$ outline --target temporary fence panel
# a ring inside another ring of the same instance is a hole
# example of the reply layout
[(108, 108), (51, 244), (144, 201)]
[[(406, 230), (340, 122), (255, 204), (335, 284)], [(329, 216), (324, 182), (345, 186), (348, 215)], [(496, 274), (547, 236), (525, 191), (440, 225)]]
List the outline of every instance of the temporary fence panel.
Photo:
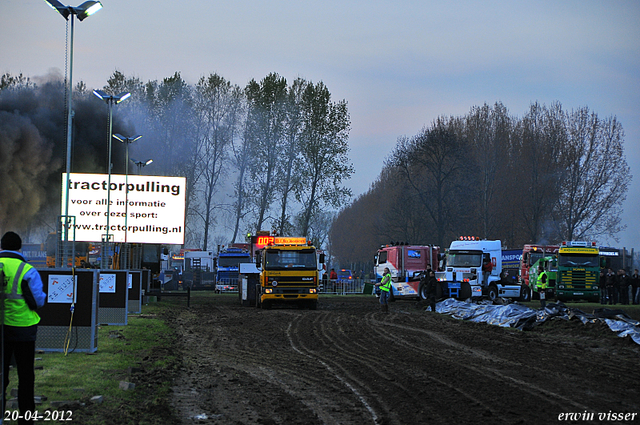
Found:
[(36, 344), (36, 349), (45, 351), (60, 352), (66, 351), (93, 352), (97, 351), (98, 303), (98, 271), (89, 269), (60, 269), (48, 268), (38, 270), (44, 284), (44, 291), (47, 295), (47, 303), (37, 312), (41, 319), (39, 323)]
[(142, 301), (142, 271), (130, 271), (128, 279), (128, 302), (127, 306), (128, 313), (133, 314), (137, 314), (141, 313)]
[(319, 291), (320, 293), (331, 294), (343, 295), (352, 294), (362, 294), (365, 286), (365, 282), (361, 279), (357, 278), (346, 281), (338, 281), (333, 279), (323, 280)]
[(100, 271), (98, 321), (100, 324), (111, 325), (127, 325), (127, 314), (128, 296), (129, 292), (128, 287), (128, 280), (129, 270), (109, 270), (109, 271)]

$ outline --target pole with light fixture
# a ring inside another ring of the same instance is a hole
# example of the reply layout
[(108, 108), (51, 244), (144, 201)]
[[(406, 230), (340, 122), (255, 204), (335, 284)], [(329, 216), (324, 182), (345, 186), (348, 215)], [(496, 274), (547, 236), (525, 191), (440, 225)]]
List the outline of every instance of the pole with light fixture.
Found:
[(128, 194), (129, 190), (128, 181), (129, 145), (133, 142), (139, 140), (143, 135), (138, 135), (130, 137), (126, 137), (120, 134), (114, 134), (113, 137), (121, 142), (125, 144), (126, 149), (125, 162), (125, 234), (124, 243), (125, 251), (124, 255), (125, 261), (124, 269), (128, 269), (130, 264), (129, 257), (130, 256), (128, 242), (127, 238), (128, 232), (128, 225), (127, 221), (128, 215)]
[(132, 158), (130, 160), (136, 165), (138, 166), (138, 175), (141, 175), (141, 169), (146, 166), (152, 163), (153, 163), (153, 159), (149, 159), (145, 161), (139, 161)]
[[(64, 233), (64, 251), (68, 254), (70, 250), (68, 246), (69, 238), (70, 221), (69, 212), (69, 192), (71, 165), (72, 135), (72, 120), (73, 116), (72, 107), (72, 92), (73, 88), (72, 84), (73, 62), (74, 28), (74, 15), (78, 17), (78, 20), (82, 21), (102, 8), (100, 1), (86, 1), (77, 7), (66, 6), (56, 0), (44, 0), (47, 4), (62, 15), (67, 21), (71, 15), (70, 43), (69, 52), (69, 75), (67, 105), (67, 122), (66, 171), (65, 194)], [(58, 255), (56, 255), (56, 267), (66, 267), (67, 261), (62, 262)], [(74, 258), (75, 256), (75, 247), (71, 249), (72, 268), (75, 264)]]
[(94, 90), (93, 92), (97, 97), (106, 102), (108, 106), (109, 118), (108, 151), (108, 165), (107, 163), (108, 175), (107, 192), (106, 233), (102, 238), (101, 269), (107, 269), (108, 267), (109, 242), (110, 236), (110, 226), (109, 222), (110, 216), (110, 206), (111, 202), (110, 198), (111, 188), (111, 173), (112, 165), (111, 160), (112, 152), (112, 141), (113, 135), (112, 130), (112, 109), (114, 104), (117, 104), (129, 98), (131, 94), (128, 92), (123, 92), (116, 96), (109, 95), (101, 90)]

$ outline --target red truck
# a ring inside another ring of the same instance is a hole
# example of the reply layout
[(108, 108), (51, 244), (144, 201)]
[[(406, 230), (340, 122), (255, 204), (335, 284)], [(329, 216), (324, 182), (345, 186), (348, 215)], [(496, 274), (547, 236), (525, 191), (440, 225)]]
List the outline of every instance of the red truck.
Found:
[(381, 247), (377, 252), (375, 259), (375, 266), (376, 282), (381, 281), (385, 267), (389, 268), (392, 278), (392, 298), (420, 298), (419, 292), (420, 273), (425, 270), (427, 265), (431, 265), (434, 270), (437, 270), (439, 259), (440, 247), (432, 245), (387, 245)]

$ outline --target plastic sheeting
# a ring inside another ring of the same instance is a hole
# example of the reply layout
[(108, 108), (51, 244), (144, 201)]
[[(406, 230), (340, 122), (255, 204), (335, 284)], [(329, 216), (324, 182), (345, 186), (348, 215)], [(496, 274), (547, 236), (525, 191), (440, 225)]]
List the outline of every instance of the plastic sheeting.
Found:
[(547, 304), (545, 309), (535, 310), (518, 303), (503, 305), (493, 305), (489, 300), (478, 303), (463, 302), (450, 298), (437, 303), (436, 309), (438, 313), (450, 315), (454, 318), (476, 322), (482, 322), (503, 327), (512, 327), (522, 330), (529, 330), (552, 318), (568, 320), (576, 318), (584, 324), (590, 323), (603, 322), (607, 324), (611, 330), (621, 337), (629, 336), (634, 342), (640, 345), (640, 322), (632, 319), (622, 310), (613, 310), (605, 308), (596, 309), (592, 314), (586, 313), (576, 308), (570, 308), (560, 302)]

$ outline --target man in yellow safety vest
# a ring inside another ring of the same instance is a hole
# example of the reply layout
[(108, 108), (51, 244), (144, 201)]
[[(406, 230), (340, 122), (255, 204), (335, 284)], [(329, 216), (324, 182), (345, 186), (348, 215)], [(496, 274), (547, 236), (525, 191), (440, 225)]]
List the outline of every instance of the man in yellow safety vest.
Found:
[(392, 290), (391, 285), (391, 274), (389, 268), (385, 266), (381, 282), (376, 283), (375, 286), (379, 286), (381, 290), (380, 299), (381, 309), (383, 313), (389, 313), (388, 302), (390, 295), (390, 291)]
[(44, 305), (46, 299), (41, 278), (37, 270), (26, 262), (20, 251), (22, 244), (20, 236), (13, 232), (8, 232), (0, 239), (0, 268), (4, 292), (4, 389), (5, 395), (9, 381), (9, 366), (11, 362), (11, 357), (14, 356), (18, 375), (18, 405), (20, 413), (19, 425), (33, 423), (30, 416), (35, 413), (34, 392), (34, 360), (37, 328), (40, 318), (35, 310)]
[(542, 266), (538, 266), (538, 272), (537, 287), (539, 294), (541, 307), (543, 310), (546, 306), (546, 289), (548, 286), (548, 277)]

